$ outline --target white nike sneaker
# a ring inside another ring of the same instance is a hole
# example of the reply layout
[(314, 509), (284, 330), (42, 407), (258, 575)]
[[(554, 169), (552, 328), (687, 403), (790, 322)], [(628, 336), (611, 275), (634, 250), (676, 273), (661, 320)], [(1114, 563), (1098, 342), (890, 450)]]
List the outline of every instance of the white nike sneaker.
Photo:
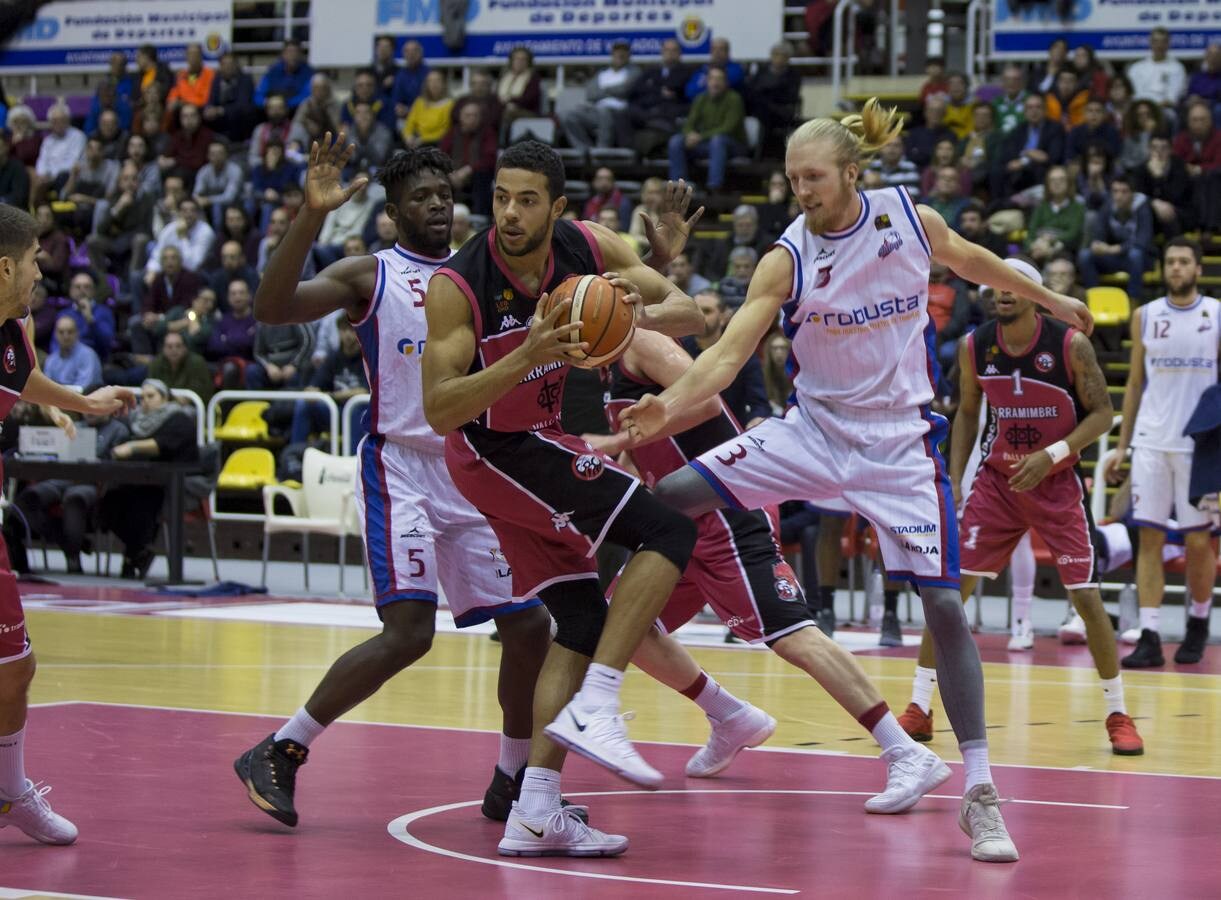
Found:
[(1007, 647), (1008, 651), (1016, 651), (1029, 650), (1033, 648), (1034, 638), (1033, 626), (1031, 622), (1027, 620), (1014, 620), (1012, 631)]
[(745, 704), (743, 708), (719, 723), (710, 719), (712, 731), (706, 744), (693, 755), (687, 763), (685, 771), (688, 776), (702, 778), (715, 776), (727, 768), (741, 750), (758, 746), (767, 741), (774, 733), (777, 724), (775, 719), (762, 710), (750, 704)]
[(1078, 645), (1087, 643), (1085, 623), (1079, 614), (1074, 612), (1070, 619), (1059, 627), (1058, 636), (1061, 643), (1065, 645)]
[(963, 797), (960, 811), (959, 824), (962, 831), (972, 839), (972, 857), (977, 860), (991, 862), (1010, 862), (1019, 860), (1019, 854), (1007, 831), (1001, 815), (996, 788), (991, 784), (978, 784)]
[(1126, 630), (1120, 636), (1121, 642), (1128, 645), (1134, 645), (1139, 642), (1141, 631), (1139, 625), (1138, 627)]
[(556, 743), (605, 767), (629, 781), (650, 790), (656, 790), (663, 782), (662, 774), (645, 762), (628, 739), (624, 722), (635, 717), (631, 712), (620, 714), (612, 703), (592, 711), (579, 707), (574, 699), (562, 710), (557, 718), (543, 730), (545, 735)]
[(882, 752), (882, 758), (887, 764), (887, 786), (885, 791), (867, 800), (864, 806), (867, 812), (881, 814), (894, 814), (903, 812), (915, 806), (923, 795), (931, 791), (946, 781), (951, 776), (951, 770), (935, 753), (918, 745), (907, 747), (893, 747)]
[(514, 802), (506, 824), (505, 833), (498, 846), (498, 853), (503, 856), (531, 857), (550, 856), (585, 857), (607, 857), (621, 855), (628, 847), (628, 837), (606, 834), (587, 825), (578, 812), (587, 812), (585, 807), (577, 806), (558, 807), (540, 817), (528, 817), (522, 814), (518, 803)]
[(29, 836), (42, 843), (58, 845), (72, 844), (78, 836), (78, 829), (72, 822), (54, 812), (44, 796), (51, 790), (50, 786), (36, 785), (27, 778), (25, 791), (17, 798), (10, 800), (0, 799), (0, 828), (13, 824)]

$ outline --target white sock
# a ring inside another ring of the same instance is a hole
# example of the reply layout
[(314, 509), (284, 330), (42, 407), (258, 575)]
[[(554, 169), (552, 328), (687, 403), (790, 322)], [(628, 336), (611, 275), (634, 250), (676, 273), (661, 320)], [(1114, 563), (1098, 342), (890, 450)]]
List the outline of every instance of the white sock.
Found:
[(288, 739), (308, 748), (315, 739), (322, 734), (326, 727), (320, 724), (302, 707), (275, 734), (275, 741)]
[(1145, 607), (1141, 606), (1139, 612), (1140, 626), (1142, 630), (1150, 630), (1156, 632), (1160, 632), (1160, 607)]
[(619, 693), (624, 676), (623, 672), (601, 664), (590, 663), (580, 690), (575, 698), (583, 708), (595, 709), (610, 705), (618, 707)]
[(27, 788), (27, 781), (24, 768), (24, 756), (23, 751), (25, 727), (13, 734), (0, 737), (0, 797), (14, 799), (23, 794)]
[(959, 746), (963, 757), (965, 781), (965, 792), (969, 792), (976, 785), (993, 783), (988, 754), (987, 740), (965, 742)]
[(707, 673), (701, 673), (706, 681), (697, 696), (692, 699), (705, 713), (712, 720), (718, 723), (728, 718), (746, 706), (744, 702), (729, 692)]
[(527, 767), (517, 805), (522, 815), (529, 817), (537, 817), (548, 813), (559, 807), (561, 802), (560, 783), (560, 771), (539, 767)]
[(931, 702), (936, 685), (936, 669), (917, 666), (913, 681), (912, 702), (917, 704), (927, 715), (931, 710)]
[(1126, 713), (1126, 707), (1121, 674), (1109, 679), (1101, 679), (1101, 684), (1103, 691), (1107, 715), (1114, 713)]
[(1013, 614), (1015, 619), (1026, 620), (1029, 616), (1030, 608), (1034, 590), (1037, 568), (1031, 543), (1031, 535), (1029, 530), (1023, 537), (1011, 555), (1009, 571), (1013, 598)]
[(527, 764), (531, 742), (530, 738), (515, 739), (501, 733), (499, 755), (497, 766), (502, 772), (512, 777)]
[(1196, 618), (1201, 618), (1208, 619), (1212, 604), (1212, 598), (1210, 597), (1203, 602), (1191, 601), (1189, 615)]
[(1015, 592), (1013, 598), (1013, 618), (1014, 622), (1024, 622), (1029, 620), (1033, 598), (1032, 594), (1021, 595)]
[(895, 747), (916, 746), (914, 741), (901, 727), (893, 713), (888, 711), (872, 730), (871, 734), (884, 751)]

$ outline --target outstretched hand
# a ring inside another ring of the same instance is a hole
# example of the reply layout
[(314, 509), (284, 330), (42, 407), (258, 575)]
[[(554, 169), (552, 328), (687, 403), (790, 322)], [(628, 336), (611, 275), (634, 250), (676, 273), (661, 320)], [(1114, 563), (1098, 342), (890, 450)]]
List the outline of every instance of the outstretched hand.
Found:
[(647, 442), (662, 431), (669, 419), (666, 404), (658, 395), (646, 394), (637, 403), (621, 412), (619, 416), (620, 433), (628, 435), (629, 446), (637, 446)]
[(129, 388), (113, 386), (107, 386), (94, 391), (86, 397), (90, 408), (89, 412), (94, 415), (107, 416), (119, 414), (131, 411), (135, 407), (137, 400), (135, 392)]
[(350, 161), (355, 151), (355, 145), (347, 143), (347, 134), (341, 131), (337, 137), (332, 140), (332, 133), (327, 131), (321, 141), (312, 142), (305, 184), (305, 204), (310, 210), (326, 213), (338, 208), (346, 202), (357, 192), (368, 184), (368, 176), (358, 176), (345, 189), (341, 182), (342, 173)]
[(1076, 328), (1088, 336), (1092, 333), (1094, 326), (1093, 316), (1086, 304), (1070, 296), (1053, 293), (1054, 302), (1045, 307), (1055, 318)]
[(649, 262), (653, 268), (664, 267), (684, 251), (691, 232), (705, 211), (702, 205), (688, 218), (686, 214), (693, 197), (693, 187), (681, 179), (667, 182), (658, 214), (658, 222), (654, 222), (647, 212), (641, 211), (642, 222), (651, 251)]

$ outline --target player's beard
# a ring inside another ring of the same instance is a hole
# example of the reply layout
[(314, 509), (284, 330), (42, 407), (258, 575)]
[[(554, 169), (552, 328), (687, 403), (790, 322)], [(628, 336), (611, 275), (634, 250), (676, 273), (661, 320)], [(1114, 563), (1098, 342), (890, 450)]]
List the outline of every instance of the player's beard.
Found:
[(407, 246), (412, 247), (428, 256), (439, 257), (446, 255), (448, 251), (452, 235), (452, 217), (449, 221), (449, 226), (446, 230), (443, 240), (432, 234), (428, 228), (426, 221), (418, 227), (416, 222), (410, 220), (404, 215), (398, 223), (406, 240)]
[(845, 173), (841, 173), (839, 190), (836, 196), (825, 201), (820, 208), (807, 214), (807, 228), (814, 234), (823, 234), (836, 230), (834, 227), (843, 211), (851, 207), (852, 199), (856, 192), (853, 184)]
[(522, 249), (514, 251), (505, 246), (501, 239), (497, 238), (497, 249), (505, 256), (523, 257), (529, 255), (540, 247), (547, 238), (550, 223), (547, 223), (536, 232), (529, 234)]
[(1180, 286), (1176, 287), (1168, 281), (1167, 284), (1167, 292), (1170, 297), (1178, 299), (1194, 299), (1198, 286), (1195, 277), (1184, 280)]

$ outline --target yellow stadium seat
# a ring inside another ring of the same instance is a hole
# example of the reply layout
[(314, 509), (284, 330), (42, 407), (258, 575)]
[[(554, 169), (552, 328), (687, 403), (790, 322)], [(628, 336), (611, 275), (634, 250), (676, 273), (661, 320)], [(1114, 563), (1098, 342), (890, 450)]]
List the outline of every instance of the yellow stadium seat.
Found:
[(1103, 286), (1091, 288), (1087, 291), (1087, 303), (1097, 325), (1102, 326), (1124, 325), (1130, 320), (1131, 304), (1127, 294), (1122, 288)]
[(216, 431), (215, 438), (224, 441), (266, 441), (269, 437), (268, 425), (262, 414), (271, 405), (266, 401), (242, 401), (234, 406), (223, 425)]
[(260, 490), (264, 485), (275, 485), (275, 458), (269, 449), (257, 447), (245, 447), (237, 450), (228, 457), (219, 475), (217, 485), (219, 489), (232, 490)]

